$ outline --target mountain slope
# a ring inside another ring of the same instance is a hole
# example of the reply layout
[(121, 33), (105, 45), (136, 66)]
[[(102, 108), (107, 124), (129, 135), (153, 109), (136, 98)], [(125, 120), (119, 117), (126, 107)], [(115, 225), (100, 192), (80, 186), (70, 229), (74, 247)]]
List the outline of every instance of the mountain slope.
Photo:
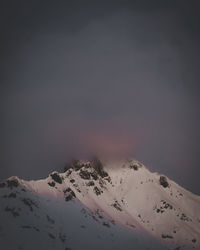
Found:
[(200, 243), (200, 198), (186, 190), (167, 178), (156, 173), (152, 173), (142, 164), (132, 159), (120, 161), (100, 161), (96, 159), (92, 161), (74, 161), (70, 163), (66, 172), (61, 174), (53, 172), (45, 180), (31, 181), (24, 181), (13, 176), (0, 185), (0, 223), (0, 241), (5, 249), (111, 249), (185, 249), (199, 248)]

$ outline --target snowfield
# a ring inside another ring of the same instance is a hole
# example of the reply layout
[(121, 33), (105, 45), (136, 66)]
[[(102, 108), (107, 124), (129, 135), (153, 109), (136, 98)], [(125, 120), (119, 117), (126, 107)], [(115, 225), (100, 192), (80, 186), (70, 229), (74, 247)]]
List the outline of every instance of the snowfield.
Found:
[(102, 160), (96, 159), (92, 161), (75, 160), (70, 163), (64, 173), (53, 172), (46, 179), (34, 181), (25, 181), (15, 177), (10, 178), (0, 184), (0, 248), (5, 250), (54, 249), (59, 250), (100, 249), (112, 250), (131, 249), (142, 250), (146, 249), (153, 250), (169, 249), (173, 250), (188, 249), (200, 249), (200, 197), (186, 190), (165, 176), (151, 172), (142, 164), (134, 159), (118, 160)]

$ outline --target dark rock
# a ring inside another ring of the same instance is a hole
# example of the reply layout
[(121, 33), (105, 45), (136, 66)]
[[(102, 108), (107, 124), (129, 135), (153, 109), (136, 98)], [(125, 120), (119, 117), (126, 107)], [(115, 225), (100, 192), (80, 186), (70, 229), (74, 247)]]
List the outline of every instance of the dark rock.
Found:
[(95, 186), (94, 181), (89, 181), (87, 184), (87, 186), (94, 186), (94, 184)]
[(33, 206), (37, 208), (38, 208), (37, 204), (30, 199), (29, 198), (25, 198), (23, 199), (22, 200), (22, 201), (25, 205), (29, 207), (30, 211), (33, 211)]
[(127, 225), (133, 228), (136, 228), (135, 225), (127, 223)]
[(33, 226), (33, 229), (38, 232), (40, 231), (37, 227)]
[(98, 176), (96, 172), (92, 172), (91, 174), (90, 172), (91, 177), (95, 180), (99, 179), (98, 178)]
[(5, 209), (6, 212), (11, 212), (11, 214), (15, 217), (19, 216), (20, 215), (16, 210), (16, 208), (9, 208), (8, 205)]
[(108, 175), (103, 169), (103, 165), (99, 159), (95, 157), (92, 162), (92, 167), (94, 168), (98, 175), (99, 175), (103, 178), (108, 176)]
[(162, 238), (167, 239), (168, 238), (169, 239), (173, 239), (173, 236), (165, 234), (162, 234)]
[(193, 243), (196, 243), (197, 240), (194, 238), (192, 240)]
[(59, 175), (59, 174), (55, 172), (51, 174), (52, 179), (56, 182), (60, 184), (62, 184), (62, 179)]
[(66, 240), (66, 235), (64, 234), (59, 233), (59, 239), (63, 242), (67, 241)]
[(96, 195), (101, 195), (101, 191), (102, 192), (99, 188), (95, 186), (94, 189), (94, 193), (95, 191)]
[(49, 233), (48, 232), (49, 237), (53, 239), (55, 239), (55, 236), (53, 234)]
[(64, 192), (64, 193), (69, 192), (73, 191), (72, 190), (69, 186)]
[(99, 179), (99, 184), (101, 188), (105, 188), (104, 183), (105, 185), (105, 181), (103, 181), (103, 179)]
[(97, 215), (99, 219), (103, 219), (103, 215), (102, 217), (101, 212), (98, 208), (96, 211), (96, 215)]
[(76, 196), (72, 189), (71, 188), (67, 188), (64, 192), (66, 194), (65, 201), (69, 201), (73, 199), (74, 198), (76, 198)]
[(180, 219), (184, 221), (189, 221), (189, 218), (183, 213), (182, 212)]
[(77, 188), (76, 190), (80, 193), (81, 193), (81, 190)]
[(119, 201), (115, 201), (114, 205), (113, 203), (112, 206), (116, 208), (117, 210), (122, 211), (121, 205), (117, 202)]
[(31, 226), (27, 225), (23, 225), (22, 227), (21, 225), (21, 228), (26, 229), (31, 229)]
[(68, 170), (67, 171), (66, 176), (68, 177), (72, 172), (70, 169)]
[(86, 171), (88, 170), (83, 170), (81, 169), (79, 174), (82, 179), (88, 179), (86, 180), (90, 179), (91, 175), (90, 172)]
[(93, 216), (92, 214), (92, 217), (94, 220), (98, 222), (99, 221), (94, 214)]
[(165, 209), (170, 208), (168, 209), (173, 209), (173, 206), (168, 203), (166, 203), (164, 207)]
[(65, 197), (65, 201), (69, 201), (73, 199), (73, 197), (70, 193), (69, 195)]
[(101, 225), (108, 227), (110, 227), (109, 223), (103, 222), (103, 224)]
[(73, 179), (71, 179), (70, 182), (73, 183), (76, 181)]
[(167, 179), (165, 176), (160, 176), (159, 182), (160, 180), (160, 185), (161, 185), (165, 188), (169, 186), (169, 182), (168, 184)]
[(134, 165), (130, 165), (130, 168), (136, 170), (138, 170), (138, 167), (135, 163)]
[(18, 187), (19, 183), (17, 179), (13, 179), (5, 181), (7, 182), (7, 186), (12, 189), (13, 188), (14, 188)]
[(54, 224), (56, 222), (48, 215), (46, 215), (46, 217), (49, 223)]
[(106, 176), (108, 177), (103, 178), (110, 183), (111, 183), (111, 179), (110, 176)]
[(56, 186), (55, 185), (55, 182), (51, 181), (53, 182), (48, 182), (48, 185), (52, 187)]

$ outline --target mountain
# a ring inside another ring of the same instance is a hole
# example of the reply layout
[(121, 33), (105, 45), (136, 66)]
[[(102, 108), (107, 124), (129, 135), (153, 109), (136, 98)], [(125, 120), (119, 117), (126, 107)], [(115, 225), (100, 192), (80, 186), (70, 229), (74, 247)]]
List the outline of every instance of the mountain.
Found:
[(200, 249), (200, 197), (186, 190), (165, 176), (151, 172), (142, 164), (134, 159), (118, 160), (100, 160), (96, 158), (92, 161), (74, 160), (69, 163), (64, 173), (53, 172), (45, 179), (33, 181), (26, 181), (15, 177), (11, 177), (0, 184), (0, 247), (4, 250), (49, 250), (53, 249), (60, 250), (77, 250), (81, 249), (94, 250), (119, 250), (123, 249), (130, 250), (157, 250), (168, 249), (172, 250), (187, 249)]

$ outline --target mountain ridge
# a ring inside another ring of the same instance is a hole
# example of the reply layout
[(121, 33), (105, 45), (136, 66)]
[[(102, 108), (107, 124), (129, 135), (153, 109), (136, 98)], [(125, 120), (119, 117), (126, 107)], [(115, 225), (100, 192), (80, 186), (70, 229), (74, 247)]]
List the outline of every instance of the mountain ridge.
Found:
[[(91, 215), (98, 220), (102, 217), (105, 219), (103, 226), (109, 228), (114, 224), (120, 227), (125, 227), (135, 234), (145, 234), (159, 242), (159, 250), (166, 246), (172, 249), (190, 249), (194, 248), (199, 249), (200, 229), (200, 197), (186, 190), (165, 176), (157, 173), (152, 173), (142, 164), (134, 159), (111, 161), (97, 158), (92, 161), (82, 160), (74, 160), (69, 163), (65, 172), (61, 173), (54, 171), (45, 179), (34, 181), (25, 181), (15, 177), (8, 178), (6, 181), (0, 184), (0, 191), (5, 189), (13, 192), (8, 194), (7, 190), (1, 198), (3, 201), (11, 195), (9, 203), (19, 195), (11, 190), (21, 187), (21, 192), (39, 195), (43, 199), (53, 199), (59, 202), (64, 200), (66, 204), (78, 202), (90, 211)], [(20, 199), (29, 210), (39, 209), (39, 205), (36, 206), (29, 198)], [(17, 217), (20, 212), (8, 206), (1, 208), (13, 217)], [(108, 249), (115, 249), (111, 247)]]

